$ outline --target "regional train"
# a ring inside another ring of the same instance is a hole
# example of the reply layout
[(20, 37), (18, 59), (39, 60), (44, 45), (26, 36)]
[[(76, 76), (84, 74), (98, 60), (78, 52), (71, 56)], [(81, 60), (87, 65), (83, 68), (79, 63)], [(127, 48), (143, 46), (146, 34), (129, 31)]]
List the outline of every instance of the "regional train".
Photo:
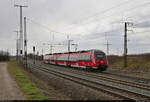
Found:
[(96, 49), (91, 49), (93, 50), (88, 50), (73, 52), (65, 53), (61, 53), (47, 54), (43, 56), (43, 61), (44, 63), (53, 64), (67, 66), (75, 67), (79, 68), (94, 69), (102, 71), (105, 71), (108, 67), (108, 60), (106, 55), (103, 51)]

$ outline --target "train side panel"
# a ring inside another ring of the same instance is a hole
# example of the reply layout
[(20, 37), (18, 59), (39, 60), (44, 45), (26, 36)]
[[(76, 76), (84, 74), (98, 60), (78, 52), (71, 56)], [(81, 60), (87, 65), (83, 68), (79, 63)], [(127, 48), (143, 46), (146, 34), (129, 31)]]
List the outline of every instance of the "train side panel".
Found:
[(70, 66), (84, 68), (98, 69), (103, 71), (106, 70), (107, 66), (108, 68), (108, 62), (107, 57), (104, 52), (100, 51), (89, 51), (91, 52), (77, 53), (73, 53), (61, 54), (49, 55), (45, 55), (43, 61), (44, 63), (57, 64), (59, 65)]

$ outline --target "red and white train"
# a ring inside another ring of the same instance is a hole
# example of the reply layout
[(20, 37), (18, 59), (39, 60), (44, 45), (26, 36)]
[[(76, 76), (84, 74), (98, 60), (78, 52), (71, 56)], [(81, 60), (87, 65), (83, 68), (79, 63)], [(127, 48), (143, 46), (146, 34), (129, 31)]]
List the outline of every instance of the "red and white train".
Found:
[(108, 62), (107, 57), (103, 51), (94, 49), (94, 50), (79, 51), (77, 52), (64, 53), (60, 53), (50, 54), (44, 55), (43, 60), (44, 63), (54, 64), (68, 66), (77, 67), (84, 68), (93, 69), (97, 69), (101, 71), (105, 71), (108, 67)]

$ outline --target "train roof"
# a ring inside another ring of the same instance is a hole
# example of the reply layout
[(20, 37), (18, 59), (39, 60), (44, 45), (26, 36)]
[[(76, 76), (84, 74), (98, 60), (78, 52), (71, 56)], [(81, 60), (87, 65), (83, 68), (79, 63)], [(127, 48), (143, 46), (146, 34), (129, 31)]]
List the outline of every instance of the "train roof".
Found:
[(91, 49), (89, 50), (84, 50), (73, 52), (69, 52), (59, 53), (47, 54), (45, 55), (53, 55), (62, 54), (75, 53), (79, 53), (92, 52), (92, 51), (97, 52), (104, 52), (102, 50), (96, 49)]

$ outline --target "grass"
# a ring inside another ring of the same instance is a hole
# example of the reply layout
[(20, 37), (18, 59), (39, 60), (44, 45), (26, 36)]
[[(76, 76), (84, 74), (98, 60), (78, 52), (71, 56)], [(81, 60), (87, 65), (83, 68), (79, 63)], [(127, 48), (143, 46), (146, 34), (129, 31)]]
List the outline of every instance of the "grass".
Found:
[(32, 100), (49, 100), (48, 96), (44, 96), (43, 91), (38, 88), (31, 82), (29, 80), (25, 75), (21, 72), (20, 67), (17, 63), (16, 61), (9, 61), (8, 64), (8, 69), (11, 74), (16, 81), (16, 82), (20, 88), (24, 93), (25, 94), (27, 99)]
[[(128, 68), (131, 69), (136, 70), (136, 69), (140, 70), (144, 70), (145, 71), (150, 70), (150, 59), (146, 59), (145, 57), (141, 57), (138, 56), (134, 57), (128, 57)], [(113, 57), (115, 58), (111, 57), (109, 59), (110, 64), (109, 62), (109, 66), (111, 67), (115, 67), (114, 68), (116, 67), (122, 69), (124, 69), (124, 61), (123, 57)]]

